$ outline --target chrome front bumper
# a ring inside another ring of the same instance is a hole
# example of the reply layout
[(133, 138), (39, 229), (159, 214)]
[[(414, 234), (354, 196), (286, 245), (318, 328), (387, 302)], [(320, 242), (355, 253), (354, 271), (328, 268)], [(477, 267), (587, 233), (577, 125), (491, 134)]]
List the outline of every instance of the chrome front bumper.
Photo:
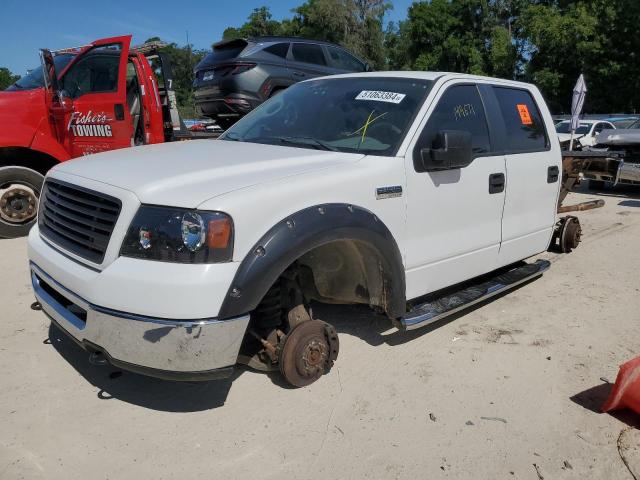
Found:
[(237, 360), (238, 353), (249, 321), (249, 315), (224, 320), (210, 319), (186, 321), (170, 320), (137, 315), (113, 310), (91, 304), (63, 286), (36, 265), (31, 263), (31, 279), (35, 295), (47, 315), (82, 347), (90, 351), (102, 353), (110, 363), (120, 368), (156, 377), (173, 380), (207, 380), (229, 376)]

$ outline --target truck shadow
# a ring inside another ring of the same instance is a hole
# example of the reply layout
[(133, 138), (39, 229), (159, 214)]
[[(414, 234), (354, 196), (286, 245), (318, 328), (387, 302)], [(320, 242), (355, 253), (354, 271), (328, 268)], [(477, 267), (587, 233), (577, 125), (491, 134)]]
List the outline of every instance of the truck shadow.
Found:
[(640, 189), (638, 186), (626, 185), (617, 185), (614, 187), (605, 187), (601, 189), (590, 189), (586, 186), (587, 182), (584, 182), (572, 190), (573, 193), (598, 196), (612, 197), (623, 198), (640, 199)]
[(44, 343), (50, 343), (63, 358), (81, 375), (90, 383), (100, 390), (97, 395), (100, 400), (116, 399), (150, 409), (169, 412), (194, 412), (217, 408), (224, 405), (233, 381), (245, 371), (240, 368), (236, 369), (233, 376), (227, 379), (204, 382), (176, 382), (157, 379), (118, 369), (108, 364), (96, 365), (89, 362), (90, 354), (81, 348), (53, 324), (49, 329), (49, 337)]
[(339, 334), (345, 334), (357, 337), (372, 346), (386, 344), (392, 346), (403, 344), (415, 340), (465, 316), (480, 308), (505, 296), (511, 294), (537, 280), (534, 278), (510, 290), (503, 292), (442, 319), (434, 323), (415, 330), (401, 331), (395, 328), (386, 316), (376, 313), (366, 306), (356, 305), (343, 306), (339, 305), (319, 304), (313, 304), (313, 317), (331, 323)]
[(640, 207), (640, 200), (623, 200), (618, 203), (619, 206), (632, 207)]
[[(107, 363), (98, 365), (89, 361), (90, 355), (52, 323), (49, 328), (49, 338), (43, 342), (52, 345), (56, 350), (77, 372), (98, 389), (97, 398), (107, 401), (114, 399), (153, 410), (172, 412), (196, 412), (223, 407), (234, 381), (246, 371), (247, 367), (238, 365), (230, 378), (204, 382), (177, 382), (158, 379), (118, 369)], [(376, 313), (366, 306), (348, 305), (348, 306), (313, 303), (313, 317), (331, 323), (339, 333), (357, 337), (374, 347), (383, 344), (392, 346), (402, 344), (419, 338), (485, 305), (517, 290), (536, 280), (531, 280), (512, 290), (493, 297), (450, 316), (440, 321), (416, 330), (403, 332), (394, 329), (388, 318), (381, 314)], [(294, 388), (287, 384), (278, 372), (265, 373), (274, 385), (284, 388)]]

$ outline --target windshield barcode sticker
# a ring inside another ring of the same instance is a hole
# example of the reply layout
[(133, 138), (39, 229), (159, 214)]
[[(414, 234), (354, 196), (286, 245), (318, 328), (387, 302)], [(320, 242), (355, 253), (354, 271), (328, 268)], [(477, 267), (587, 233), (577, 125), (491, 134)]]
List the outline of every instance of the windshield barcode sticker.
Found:
[(391, 103), (398, 104), (405, 98), (405, 94), (391, 92), (379, 91), (362, 91), (354, 98), (357, 100), (368, 100), (386, 102)]

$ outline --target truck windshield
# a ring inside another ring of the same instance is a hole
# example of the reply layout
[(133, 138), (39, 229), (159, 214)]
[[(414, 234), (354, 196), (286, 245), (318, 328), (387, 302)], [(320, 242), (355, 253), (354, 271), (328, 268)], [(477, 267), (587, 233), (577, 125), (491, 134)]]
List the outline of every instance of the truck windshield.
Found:
[[(22, 77), (17, 81), (6, 89), (7, 91), (18, 90), (29, 90), (39, 88), (44, 86), (44, 81), (41, 66), (30, 70), (28, 74)], [(59, 75), (74, 57), (74, 54), (63, 54), (54, 56), (54, 62), (56, 71)]]
[(269, 100), (239, 121), (222, 136), (222, 140), (260, 143), (326, 150), (389, 156), (394, 156), (432, 85), (431, 81), (418, 79), (379, 77), (345, 77), (313, 80), (296, 84)]
[[(555, 128), (557, 133), (571, 133), (570, 126), (570, 121), (564, 121), (557, 124)], [(579, 124), (578, 128), (576, 129), (575, 134), (584, 134), (588, 133), (591, 125), (582, 123), (584, 124)]]

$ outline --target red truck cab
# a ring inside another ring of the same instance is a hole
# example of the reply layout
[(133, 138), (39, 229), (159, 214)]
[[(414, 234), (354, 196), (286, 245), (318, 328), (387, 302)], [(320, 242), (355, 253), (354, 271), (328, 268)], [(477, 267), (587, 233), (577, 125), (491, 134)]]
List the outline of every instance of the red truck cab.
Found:
[(159, 52), (160, 44), (148, 44), (131, 49), (131, 36), (120, 36), (98, 40), (88, 45), (54, 52), (41, 50), (41, 67), (34, 70), (4, 91), (0, 91), (0, 237), (11, 238), (25, 235), (35, 221), (40, 193), (45, 173), (57, 163), (81, 156), (115, 149), (181, 139), (186, 130), (178, 115), (168, 59)]

